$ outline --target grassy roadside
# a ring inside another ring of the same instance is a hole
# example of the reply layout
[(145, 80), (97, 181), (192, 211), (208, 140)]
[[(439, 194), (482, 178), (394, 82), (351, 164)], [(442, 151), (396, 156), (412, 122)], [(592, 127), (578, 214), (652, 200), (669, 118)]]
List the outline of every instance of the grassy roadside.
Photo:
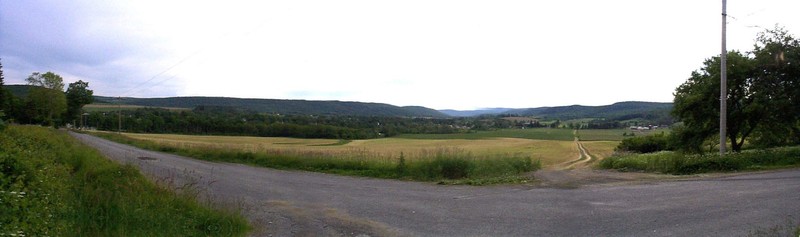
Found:
[(151, 183), (132, 166), (121, 166), (102, 157), (97, 151), (85, 146), (62, 132), (46, 128), (30, 126), (11, 126), (0, 133), (0, 221), (0, 236), (238, 236), (243, 236), (250, 228), (246, 220), (238, 214), (231, 211), (213, 210), (198, 202), (191, 192), (179, 194)]
[(731, 153), (724, 156), (714, 153), (710, 153), (699, 155), (688, 155), (675, 152), (662, 152), (646, 154), (632, 154), (620, 155), (609, 157), (601, 161), (599, 166), (605, 169), (614, 169), (624, 171), (637, 171), (652, 172), (674, 174), (691, 174), (713, 172), (724, 172), (758, 170), (800, 167), (800, 146), (793, 147), (785, 147), (762, 150), (748, 150), (737, 153)]
[(157, 143), (150, 141), (141, 140), (113, 133), (91, 133), (94, 135), (114, 141), (135, 146), (140, 148), (171, 153), (203, 160), (239, 163), (271, 168), (293, 170), (301, 170), (355, 176), (421, 181), (432, 181), (444, 184), (458, 184), (481, 185), (504, 183), (514, 183), (527, 182), (528, 178), (521, 175), (541, 168), (541, 163), (522, 155), (512, 154), (486, 158), (479, 158), (467, 152), (444, 149), (424, 154), (422, 158), (408, 159), (402, 152), (392, 159), (369, 159), (369, 157), (353, 158), (340, 157), (335, 153), (313, 152), (250, 152), (234, 149), (206, 147), (183, 147)]

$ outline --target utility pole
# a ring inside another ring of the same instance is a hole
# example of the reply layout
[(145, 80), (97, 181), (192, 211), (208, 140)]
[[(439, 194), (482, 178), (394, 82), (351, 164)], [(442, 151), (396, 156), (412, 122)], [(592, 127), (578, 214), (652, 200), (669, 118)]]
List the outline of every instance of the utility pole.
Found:
[(726, 13), (727, 2), (726, 0), (722, 0), (722, 33), (721, 54), (720, 59), (721, 63), (720, 74), (721, 78), (720, 79), (720, 122), (719, 120), (720, 128), (720, 154), (721, 156), (725, 155), (726, 151), (726, 141), (727, 107), (727, 70), (726, 66), (727, 62), (726, 35), (726, 25), (727, 11)]
[(118, 97), (118, 134), (121, 134), (122, 119), (121, 118), (121, 97)]

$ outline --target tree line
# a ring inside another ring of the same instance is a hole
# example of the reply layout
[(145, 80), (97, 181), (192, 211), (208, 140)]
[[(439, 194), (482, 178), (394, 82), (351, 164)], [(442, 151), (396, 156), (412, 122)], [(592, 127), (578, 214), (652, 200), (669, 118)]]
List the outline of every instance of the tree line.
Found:
[[(98, 129), (115, 131), (121, 127), (126, 132), (192, 134), (211, 135), (238, 135), (274, 137), (353, 139), (364, 139), (386, 137), (407, 133), (451, 133), (464, 132), (463, 128), (456, 125), (455, 120), (448, 119), (391, 117), (345, 116), (328, 115), (324, 116), (308, 115), (289, 115), (261, 113), (233, 107), (211, 106), (199, 106), (192, 110), (177, 111), (160, 108), (143, 108), (110, 112), (90, 112), (86, 119), (87, 125)], [(118, 125), (121, 119), (122, 126)]]
[(37, 72), (32, 73), (26, 80), (27, 84), (31, 86), (27, 96), (24, 98), (18, 98), (4, 88), (4, 78), (0, 61), (0, 119), (3, 119), (18, 123), (37, 124), (57, 127), (69, 123), (74, 124), (78, 120), (84, 105), (92, 103), (93, 99), (93, 91), (88, 89), (89, 83), (80, 80), (69, 84), (65, 91), (63, 79), (60, 75), (52, 72), (41, 73)]

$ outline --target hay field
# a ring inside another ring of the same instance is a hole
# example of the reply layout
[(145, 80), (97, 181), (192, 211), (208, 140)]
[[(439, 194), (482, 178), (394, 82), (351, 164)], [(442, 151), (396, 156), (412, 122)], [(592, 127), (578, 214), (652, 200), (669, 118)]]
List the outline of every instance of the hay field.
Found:
[(483, 159), (507, 155), (520, 154), (542, 162), (543, 167), (575, 159), (578, 155), (578, 151), (574, 141), (546, 140), (538, 140), (515, 138), (454, 139), (420, 139), (392, 138), (361, 140), (357, 140), (344, 144), (338, 140), (332, 139), (308, 139), (263, 137), (219, 136), (204, 136), (161, 134), (123, 134), (132, 138), (150, 141), (165, 145), (188, 148), (204, 148), (234, 150), (256, 152), (305, 154), (329, 157), (361, 159), (368, 159), (374, 161), (393, 161), (399, 158), (401, 151), (407, 160), (422, 157), (430, 157), (430, 154), (442, 151), (471, 153), (475, 157)]

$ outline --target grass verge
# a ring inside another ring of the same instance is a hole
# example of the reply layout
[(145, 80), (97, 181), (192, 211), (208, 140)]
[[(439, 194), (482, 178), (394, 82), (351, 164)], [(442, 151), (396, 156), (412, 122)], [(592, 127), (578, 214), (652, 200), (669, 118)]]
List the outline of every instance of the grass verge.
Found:
[(105, 159), (96, 151), (80, 143), (62, 132), (46, 128), (30, 126), (11, 126), (0, 133), (0, 222), (0, 236), (239, 236), (245, 235), (250, 227), (245, 219), (233, 211), (214, 210), (198, 202), (192, 192), (176, 193), (151, 183), (132, 166), (122, 166)]
[(793, 147), (785, 147), (762, 150), (748, 150), (738, 153), (729, 153), (724, 156), (714, 153), (710, 153), (698, 155), (688, 155), (675, 152), (662, 152), (646, 154), (632, 154), (620, 155), (609, 157), (601, 161), (599, 167), (607, 169), (614, 169), (622, 171), (636, 171), (653, 172), (673, 174), (691, 174), (713, 172), (724, 172), (773, 169), (796, 167), (800, 167), (800, 146)]
[(479, 158), (470, 153), (451, 149), (442, 149), (428, 152), (412, 159), (407, 159), (402, 152), (396, 158), (382, 159), (371, 159), (367, 157), (354, 158), (350, 157), (339, 157), (336, 153), (276, 151), (271, 152), (246, 152), (242, 150), (207, 147), (182, 147), (131, 138), (126, 136), (112, 133), (92, 133), (94, 135), (114, 141), (135, 146), (140, 148), (171, 153), (203, 160), (240, 163), (263, 167), (291, 170), (301, 170), (355, 176), (421, 181), (434, 181), (443, 184), (458, 184), (481, 185), (504, 183), (518, 183), (525, 182), (529, 179), (520, 175), (542, 168), (540, 161), (534, 161), (530, 158), (519, 154), (498, 155), (486, 158)]

